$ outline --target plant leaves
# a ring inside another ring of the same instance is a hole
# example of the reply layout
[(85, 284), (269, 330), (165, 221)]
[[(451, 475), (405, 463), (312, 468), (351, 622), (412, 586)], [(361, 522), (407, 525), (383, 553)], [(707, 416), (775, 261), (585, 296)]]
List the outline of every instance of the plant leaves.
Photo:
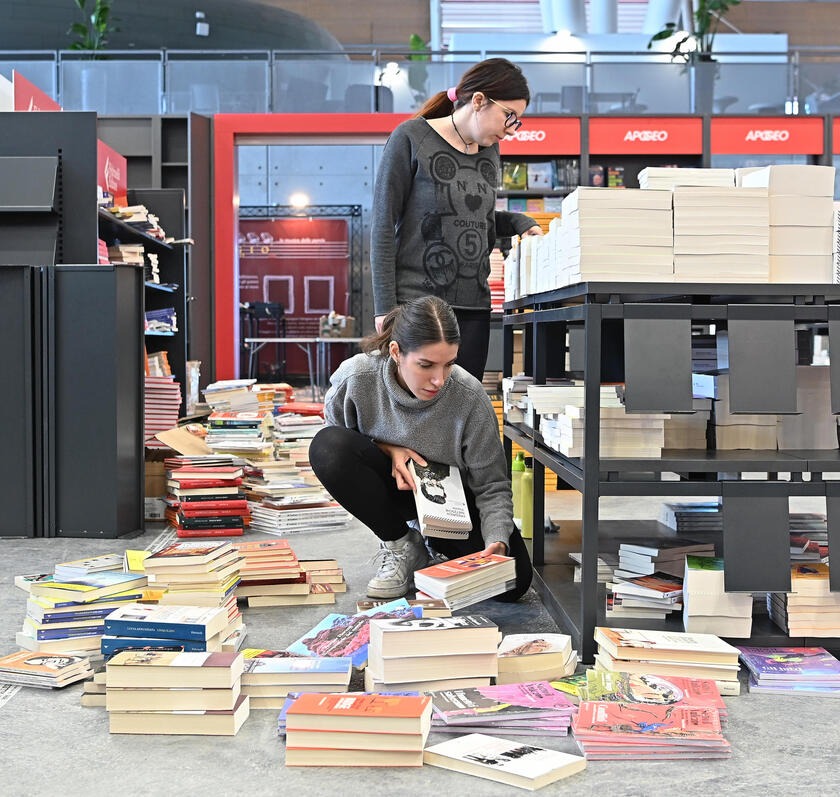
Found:
[(86, 0), (75, 0), (76, 5), (80, 10), (84, 11), (86, 3)]
[(73, 33), (83, 37), (86, 37), (88, 33), (88, 29), (87, 26), (79, 22), (77, 22), (72, 24), (68, 30), (68, 34)]

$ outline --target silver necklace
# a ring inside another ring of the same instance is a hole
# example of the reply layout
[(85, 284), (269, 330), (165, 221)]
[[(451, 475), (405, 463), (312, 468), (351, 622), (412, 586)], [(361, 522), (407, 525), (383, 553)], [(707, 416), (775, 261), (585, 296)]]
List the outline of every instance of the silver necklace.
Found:
[(468, 144), (458, 130), (454, 120), (454, 114), (450, 114), (450, 118), (454, 129), (459, 138), (464, 145), (464, 150), (465, 154), (469, 154), (469, 150), (470, 144)]

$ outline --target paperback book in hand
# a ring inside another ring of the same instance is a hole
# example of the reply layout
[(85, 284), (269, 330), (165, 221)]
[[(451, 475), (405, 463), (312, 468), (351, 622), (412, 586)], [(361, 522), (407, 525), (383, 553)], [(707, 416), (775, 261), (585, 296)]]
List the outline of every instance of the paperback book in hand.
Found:
[(415, 482), (414, 496), (421, 533), (425, 536), (452, 539), (468, 539), (472, 525), (459, 469), (455, 466), (429, 461), (425, 467), (411, 460), (408, 467)]

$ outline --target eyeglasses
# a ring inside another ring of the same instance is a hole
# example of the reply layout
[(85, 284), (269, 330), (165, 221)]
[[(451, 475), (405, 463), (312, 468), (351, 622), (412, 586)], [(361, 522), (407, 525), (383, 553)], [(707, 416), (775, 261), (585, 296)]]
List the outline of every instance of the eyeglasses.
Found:
[(515, 133), (522, 125), (522, 121), (518, 119), (516, 112), (502, 104), (491, 98), (487, 97), (488, 100), (501, 108), (507, 113), (504, 125), (506, 129), (511, 128)]

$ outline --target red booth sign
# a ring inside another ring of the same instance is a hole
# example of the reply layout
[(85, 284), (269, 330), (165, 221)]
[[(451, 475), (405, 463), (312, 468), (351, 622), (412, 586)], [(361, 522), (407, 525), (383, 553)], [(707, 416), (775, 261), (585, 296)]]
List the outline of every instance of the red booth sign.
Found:
[(13, 71), (14, 99), (14, 111), (62, 111), (61, 106), (34, 84), (25, 78), (19, 72)]
[(833, 154), (840, 154), (840, 118), (833, 118)]
[(697, 117), (596, 117), (589, 120), (589, 152), (598, 155), (608, 154), (649, 155), (702, 154), (703, 148), (702, 118)]
[(784, 154), (817, 155), (824, 153), (824, 127), (822, 118), (810, 117), (721, 117), (711, 119), (711, 154)]
[(579, 155), (581, 151), (581, 119), (574, 117), (553, 118), (549, 117), (526, 117), (521, 128), (500, 142), (500, 151), (502, 155)]
[(115, 205), (124, 207), (128, 205), (127, 194), (127, 162), (124, 157), (100, 140), (97, 140), (97, 185), (105, 192), (111, 195)]

